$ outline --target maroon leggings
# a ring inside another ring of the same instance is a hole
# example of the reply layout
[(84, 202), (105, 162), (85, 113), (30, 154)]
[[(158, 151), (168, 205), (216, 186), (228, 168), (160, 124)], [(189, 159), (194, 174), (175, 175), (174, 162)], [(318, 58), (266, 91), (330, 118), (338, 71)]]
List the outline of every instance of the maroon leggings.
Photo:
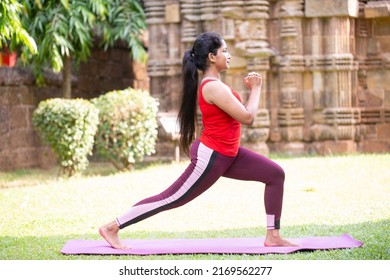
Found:
[(237, 155), (234, 157), (225, 156), (207, 147), (197, 140), (192, 144), (190, 153), (191, 157), (191, 162), (185, 171), (174, 183), (161, 193), (151, 197), (142, 200), (133, 206), (125, 213), (116, 219), (118, 226), (122, 228), (140, 221), (163, 211), (175, 208), (183, 205), (194, 199), (212, 186), (221, 176), (229, 178), (250, 181), (257, 181), (265, 184), (264, 202), (267, 219), (267, 229), (279, 229), (283, 198), (283, 188), (285, 175), (283, 169), (274, 162), (267, 158), (247, 149), (240, 147)]

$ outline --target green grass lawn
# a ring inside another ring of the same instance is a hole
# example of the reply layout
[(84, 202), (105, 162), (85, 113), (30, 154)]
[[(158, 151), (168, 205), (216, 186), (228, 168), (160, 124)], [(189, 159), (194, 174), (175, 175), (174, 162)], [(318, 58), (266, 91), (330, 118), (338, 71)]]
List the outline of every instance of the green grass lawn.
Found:
[[(286, 171), (285, 195), (282, 222), (282, 232), (285, 237), (332, 236), (347, 233), (365, 244), (360, 248), (341, 250), (300, 252), (286, 255), (206, 255), (123, 256), (66, 256), (59, 252), (69, 239), (99, 239), (98, 227), (121, 214), (140, 199), (161, 191), (172, 183), (187, 165), (187, 162), (171, 164), (154, 164), (126, 173), (118, 173), (109, 165), (101, 163), (92, 163), (84, 175), (69, 179), (57, 178), (58, 169), (46, 170), (23, 170), (0, 174), (0, 260), (65, 260), (72, 259), (95, 260), (101, 259), (110, 260), (158, 260), (240, 260), (264, 259), (269, 260), (388, 260), (390, 255), (389, 231), (390, 227), (390, 154), (320, 157), (274, 158)], [(264, 185), (258, 183), (237, 181), (222, 177), (212, 188), (195, 200), (183, 207), (162, 213), (121, 231), (121, 238), (126, 239), (233, 237), (253, 237), (265, 235), (265, 218), (263, 200)]]

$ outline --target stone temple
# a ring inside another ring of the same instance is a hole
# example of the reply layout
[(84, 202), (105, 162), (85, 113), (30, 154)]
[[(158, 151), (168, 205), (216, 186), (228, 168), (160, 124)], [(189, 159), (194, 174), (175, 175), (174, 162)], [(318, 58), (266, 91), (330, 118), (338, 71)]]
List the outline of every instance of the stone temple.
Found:
[[(224, 37), (231, 55), (231, 68), (224, 75), (223, 80), (237, 90), (245, 101), (248, 92), (243, 83), (244, 76), (250, 71), (260, 72), (264, 78), (260, 109), (254, 126), (243, 127), (243, 145), (262, 153), (277, 152), (292, 154), (326, 154), (364, 152), (390, 152), (390, 1), (358, 0), (197, 0), (144, 0), (149, 33), (149, 56), (147, 71), (150, 81), (150, 93), (160, 99), (160, 112), (174, 115), (179, 109), (181, 74), (181, 62), (184, 51), (191, 46), (197, 35), (205, 31), (217, 31)], [(164, 150), (164, 145), (160, 142), (160, 151)]]

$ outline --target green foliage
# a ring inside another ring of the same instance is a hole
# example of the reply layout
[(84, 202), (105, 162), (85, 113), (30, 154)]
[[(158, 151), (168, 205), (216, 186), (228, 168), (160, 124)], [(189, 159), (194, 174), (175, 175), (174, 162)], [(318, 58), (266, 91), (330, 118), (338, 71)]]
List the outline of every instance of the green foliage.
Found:
[(19, 16), (21, 11), (22, 5), (15, 0), (2, 0), (0, 3), (0, 48), (4, 47), (2, 46), (8, 47), (12, 50), (18, 45), (24, 45), (28, 47), (27, 51), (34, 54), (37, 52), (37, 48), (36, 44), (34, 40), (23, 27)]
[(155, 152), (155, 146), (157, 138), (157, 129), (158, 125), (156, 116), (158, 111), (158, 102), (145, 91), (128, 88), (128, 89), (117, 91), (112, 91), (92, 100), (92, 102), (99, 110), (99, 123), (98, 130), (95, 142), (98, 153), (112, 162), (117, 169), (122, 170), (131, 170), (135, 162), (142, 161), (145, 155), (150, 155)]
[(46, 100), (41, 102), (33, 113), (32, 121), (34, 126), (40, 134), (44, 141), (51, 146), (52, 149), (59, 158), (64, 176), (72, 176), (81, 171), (86, 169), (89, 164), (87, 156), (92, 154), (94, 139), (97, 130), (98, 122), (98, 110), (89, 101), (81, 99), (65, 99), (56, 98)]
[(39, 47), (39, 55), (31, 56), (25, 53), (23, 57), (26, 60), (32, 65), (39, 82), (43, 82), (42, 72), (46, 66), (57, 72), (60, 72), (63, 67), (63, 58), (72, 56), (78, 61), (86, 60), (89, 56), (91, 47), (93, 43), (93, 30), (96, 20), (105, 17), (106, 10), (103, 1), (81, 0), (70, 1), (64, 0), (60, 1), (54, 0), (24, 0), (23, 3), (26, 12), (22, 22), (36, 42)]
[(142, 8), (139, 4), (138, 0), (115, 0), (111, 1), (105, 0), (23, 0), (25, 15), (23, 19), (23, 24), (34, 39), (39, 47), (39, 51), (38, 55), (32, 56), (25, 52), (22, 59), (26, 61), (33, 67), (34, 72), (38, 79), (38, 82), (43, 83), (43, 72), (46, 67), (53, 69), (55, 72), (59, 72), (63, 69), (64, 57), (71, 57), (75, 58), (77, 63), (84, 61), (89, 57), (91, 48), (94, 43), (94, 34), (100, 34), (103, 38), (103, 43), (106, 48), (113, 45), (116, 40), (123, 40), (128, 43), (135, 59), (142, 60), (145, 55), (139, 34), (146, 29), (145, 16)]
[(120, 41), (126, 42), (131, 50), (134, 59), (144, 62), (146, 61), (147, 55), (142, 43), (141, 39), (143, 31), (147, 29), (146, 22), (146, 17), (143, 9), (138, 0), (113, 0), (107, 2), (107, 9), (108, 11), (106, 20), (101, 22), (98, 31), (101, 35), (103, 39), (103, 44), (105, 49), (114, 45), (115, 42)]

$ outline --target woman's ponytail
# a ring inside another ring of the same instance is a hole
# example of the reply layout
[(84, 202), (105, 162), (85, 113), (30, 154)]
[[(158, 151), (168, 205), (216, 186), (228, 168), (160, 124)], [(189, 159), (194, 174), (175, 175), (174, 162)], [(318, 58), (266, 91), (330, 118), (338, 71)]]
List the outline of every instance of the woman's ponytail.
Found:
[(183, 59), (182, 66), (182, 97), (181, 104), (178, 116), (179, 126), (180, 124), (180, 144), (185, 154), (189, 155), (189, 147), (194, 139), (195, 135), (195, 128), (197, 116), (197, 95), (199, 78), (198, 75), (198, 71), (195, 62), (194, 53), (192, 49), (190, 49), (185, 52)]

